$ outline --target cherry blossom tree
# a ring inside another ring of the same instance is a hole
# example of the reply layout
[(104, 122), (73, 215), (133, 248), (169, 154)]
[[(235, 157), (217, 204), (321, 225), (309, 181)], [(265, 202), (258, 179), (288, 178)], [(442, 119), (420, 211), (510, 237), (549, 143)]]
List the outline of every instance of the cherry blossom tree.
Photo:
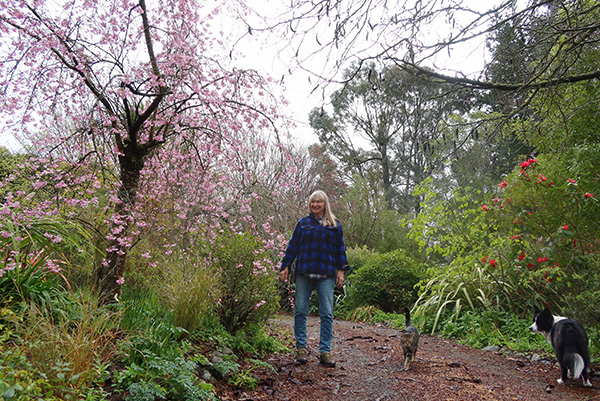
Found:
[[(25, 223), (36, 216), (51, 214), (81, 216), (84, 210), (95, 208), (96, 229), (105, 237), (105, 252), (94, 274), (104, 299), (109, 302), (117, 296), (124, 280), (128, 252), (145, 232), (163, 233), (163, 252), (170, 252), (174, 245), (183, 246), (194, 241), (185, 232), (210, 237), (225, 223), (234, 228), (261, 231), (266, 244), (277, 249), (275, 233), (252, 219), (251, 209), (256, 186), (269, 179), (282, 188), (294, 185), (284, 166), (289, 155), (281, 135), (286, 132), (285, 123), (278, 118), (277, 101), (269, 92), (269, 81), (253, 71), (225, 68), (222, 35), (211, 26), (220, 4), (215, 2), (214, 8), (195, 0), (131, 0), (100, 2), (85, 0), (59, 2), (40, 0), (1, 0), (0, 5), (0, 30), (2, 37), (0, 60), (0, 108), (8, 125), (38, 156), (31, 166), (37, 172), (32, 191), (46, 191), (42, 201), (4, 205), (2, 216)], [(278, 158), (278, 167), (264, 174), (244, 169), (249, 155), (269, 153)], [(181, 228), (176, 237), (162, 230), (175, 224)]]

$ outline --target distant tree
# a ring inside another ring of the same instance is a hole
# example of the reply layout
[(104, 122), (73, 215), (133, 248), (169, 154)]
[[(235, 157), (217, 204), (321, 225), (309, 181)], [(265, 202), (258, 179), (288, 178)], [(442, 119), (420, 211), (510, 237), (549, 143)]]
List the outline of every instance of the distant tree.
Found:
[[(418, 79), (394, 66), (384, 67), (380, 71), (372, 64), (363, 68), (347, 85), (332, 94), (333, 111), (331, 115), (323, 109), (314, 109), (310, 115), (310, 123), (319, 136), (320, 141), (351, 173), (365, 175), (369, 171), (376, 171), (390, 207), (403, 212), (417, 210), (418, 200), (412, 197), (413, 188), (439, 167), (446, 151), (452, 151), (451, 147), (439, 145), (448, 140), (441, 124), (451, 113), (464, 113), (471, 100), (451, 86)], [(356, 74), (352, 66), (345, 74)]]

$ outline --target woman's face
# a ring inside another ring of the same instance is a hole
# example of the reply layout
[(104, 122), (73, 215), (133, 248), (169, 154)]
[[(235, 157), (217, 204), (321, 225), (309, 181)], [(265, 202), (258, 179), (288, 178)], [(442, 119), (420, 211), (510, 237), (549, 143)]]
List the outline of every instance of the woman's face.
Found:
[(314, 199), (310, 201), (310, 209), (311, 213), (315, 215), (317, 217), (323, 217), (325, 210), (325, 202), (322, 200)]

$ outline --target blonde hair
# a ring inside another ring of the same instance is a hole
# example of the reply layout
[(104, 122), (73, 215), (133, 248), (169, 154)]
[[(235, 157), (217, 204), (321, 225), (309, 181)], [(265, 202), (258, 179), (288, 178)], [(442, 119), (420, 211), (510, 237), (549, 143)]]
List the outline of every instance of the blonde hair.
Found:
[(323, 223), (322, 221), (323, 226), (328, 227), (333, 226), (333, 227), (337, 226), (337, 219), (331, 210), (329, 198), (325, 192), (321, 190), (317, 190), (311, 194), (308, 200), (309, 208), (311, 200), (316, 200), (323, 201), (325, 205), (325, 208), (323, 216)]

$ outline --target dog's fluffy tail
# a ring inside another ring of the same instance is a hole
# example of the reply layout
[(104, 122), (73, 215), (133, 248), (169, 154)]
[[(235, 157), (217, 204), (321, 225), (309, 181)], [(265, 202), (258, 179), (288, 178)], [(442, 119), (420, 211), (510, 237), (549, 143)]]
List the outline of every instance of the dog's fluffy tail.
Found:
[(580, 378), (580, 377), (582, 373), (585, 368), (585, 363), (583, 357), (579, 354), (575, 354), (573, 355), (572, 366), (572, 370), (573, 378), (576, 379)]

